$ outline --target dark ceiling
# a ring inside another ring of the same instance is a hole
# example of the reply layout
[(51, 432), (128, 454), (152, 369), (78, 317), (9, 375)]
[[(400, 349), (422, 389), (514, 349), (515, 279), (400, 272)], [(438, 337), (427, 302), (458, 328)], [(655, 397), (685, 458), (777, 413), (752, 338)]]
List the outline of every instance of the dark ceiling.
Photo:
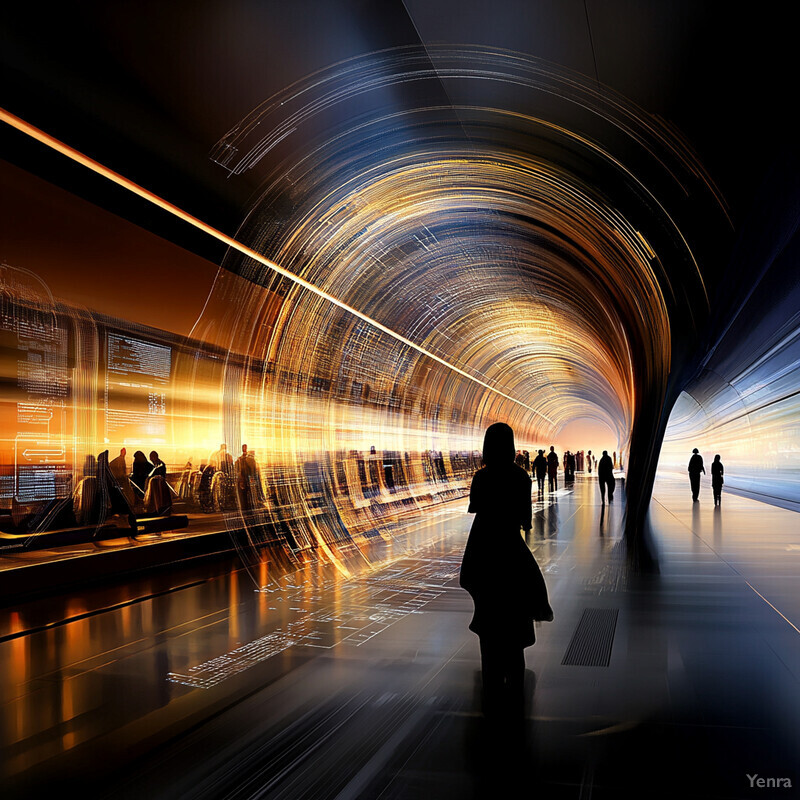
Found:
[[(505, 0), (496, 3), (437, 0), (303, 0), (292, 2), (90, 2), (52, 6), (45, 13), (33, 4), (17, 4), (5, 10), (0, 42), (3, 71), (2, 107), (231, 233), (236, 229), (254, 186), (229, 181), (207, 157), (212, 145), (263, 100), (311, 72), (356, 55), (402, 45), (475, 44), (522, 52), (574, 70), (616, 90), (648, 112), (671, 122), (682, 131), (732, 207), (734, 223), (746, 216), (754, 193), (775, 154), (792, 145), (788, 120), (794, 101), (792, 27), (782, 4), (770, 4), (752, 16), (732, 12), (715, 2), (639, 0)], [(146, 211), (67, 165), (4, 129), (4, 158), (126, 214), (216, 260), (218, 248)]]

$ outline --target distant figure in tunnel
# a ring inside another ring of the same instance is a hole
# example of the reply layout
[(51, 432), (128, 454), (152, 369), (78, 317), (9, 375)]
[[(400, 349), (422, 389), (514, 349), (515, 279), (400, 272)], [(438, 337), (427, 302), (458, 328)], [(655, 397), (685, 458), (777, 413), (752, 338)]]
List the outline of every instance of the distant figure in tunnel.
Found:
[(712, 488), (715, 506), (721, 505), (721, 493), (724, 482), (723, 476), (724, 474), (724, 468), (721, 460), (721, 456), (718, 454), (715, 456), (711, 466)]
[(564, 457), (565, 482), (571, 483), (575, 481), (576, 459), (576, 455), (567, 450)]
[(548, 468), (547, 460), (544, 455), (544, 450), (540, 449), (537, 456), (534, 460), (533, 465), (536, 475), (538, 487), (538, 494), (544, 494), (545, 480)]
[(248, 451), (248, 444), (242, 444), (242, 454), (236, 459), (236, 484), (237, 496), (241, 510), (248, 510), (254, 507), (257, 498), (256, 485), (258, 470), (254, 454)]
[(593, 464), (592, 461), (593, 457), (592, 456), (592, 451), (588, 449), (587, 456), (588, 472), (591, 473)]
[(700, 485), (700, 474), (705, 472), (703, 461), (698, 449), (694, 447), (693, 453), (688, 465), (688, 471), (689, 475), (693, 501), (698, 502)]
[(608, 491), (608, 499), (610, 503), (613, 499), (613, 495), (615, 486), (615, 480), (613, 472), (613, 463), (611, 458), (605, 449), (598, 464), (598, 479), (600, 487), (602, 504), (605, 504), (605, 499), (606, 487)]
[(475, 474), (471, 483), (469, 512), (476, 514), (469, 536), (461, 565), (460, 585), (472, 595), (475, 611), (469, 628), (480, 637), (485, 714), (494, 714), (506, 701), (510, 710), (521, 710), (525, 662), (523, 649), (535, 643), (534, 620), (551, 621), (553, 617), (541, 571), (519, 532), (521, 527), (528, 534), (531, 528), (531, 480), (525, 471), (516, 465), (513, 432), (506, 423), (495, 423), (486, 430), (483, 449), (484, 467)]
[(549, 454), (547, 456), (549, 483), (549, 491), (557, 491), (557, 483), (558, 471), (560, 460), (554, 449), (551, 445)]

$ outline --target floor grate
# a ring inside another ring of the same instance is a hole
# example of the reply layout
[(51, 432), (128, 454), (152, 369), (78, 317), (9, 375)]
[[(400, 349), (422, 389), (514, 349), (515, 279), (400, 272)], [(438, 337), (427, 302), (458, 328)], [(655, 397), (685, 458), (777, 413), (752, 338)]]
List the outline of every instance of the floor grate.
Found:
[(570, 642), (561, 665), (588, 666), (609, 666), (618, 614), (618, 609), (610, 609), (586, 608)]

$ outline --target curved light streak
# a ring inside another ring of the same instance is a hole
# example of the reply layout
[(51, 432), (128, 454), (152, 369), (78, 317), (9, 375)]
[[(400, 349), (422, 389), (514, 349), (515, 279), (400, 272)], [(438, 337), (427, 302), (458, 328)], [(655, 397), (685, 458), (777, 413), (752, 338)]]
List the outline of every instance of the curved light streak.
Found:
[(133, 182), (65, 144), (0, 107), (0, 120), (85, 167), (133, 193), (216, 239), (242, 254), (257, 261), (267, 268), (367, 323), (433, 360), (511, 401), (524, 406), (533, 413), (539, 413), (533, 408), (493, 387), (393, 331), (388, 327), (342, 301), (248, 247)]

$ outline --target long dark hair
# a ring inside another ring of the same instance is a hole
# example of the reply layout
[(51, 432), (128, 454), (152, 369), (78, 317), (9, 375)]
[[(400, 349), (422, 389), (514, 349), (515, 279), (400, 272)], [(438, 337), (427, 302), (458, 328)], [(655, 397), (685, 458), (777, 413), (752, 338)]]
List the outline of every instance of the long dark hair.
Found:
[(483, 461), (486, 466), (493, 467), (514, 464), (516, 449), (514, 443), (514, 436), (512, 428), (507, 423), (494, 423), (486, 430), (483, 447)]

